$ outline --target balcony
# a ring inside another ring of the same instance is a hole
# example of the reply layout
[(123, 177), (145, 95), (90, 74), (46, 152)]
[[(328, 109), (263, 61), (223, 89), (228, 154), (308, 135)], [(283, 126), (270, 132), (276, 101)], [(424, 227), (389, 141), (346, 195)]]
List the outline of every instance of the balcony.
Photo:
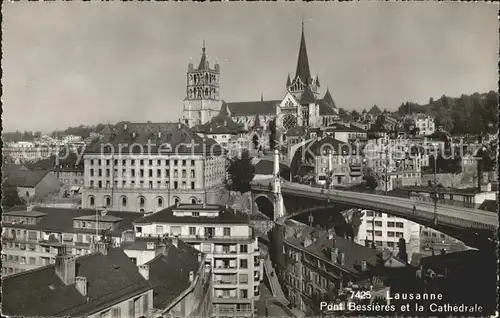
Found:
[(178, 236), (178, 238), (186, 242), (190, 243), (194, 243), (208, 241), (215, 243), (220, 242), (231, 242), (238, 243), (236, 242), (248, 243), (252, 242), (256, 239), (252, 236), (254, 235), (242, 236), (221, 236), (189, 235), (185, 235), (181, 236)]
[(235, 270), (237, 269), (237, 265), (217, 265), (213, 267), (215, 268), (213, 269), (220, 270)]

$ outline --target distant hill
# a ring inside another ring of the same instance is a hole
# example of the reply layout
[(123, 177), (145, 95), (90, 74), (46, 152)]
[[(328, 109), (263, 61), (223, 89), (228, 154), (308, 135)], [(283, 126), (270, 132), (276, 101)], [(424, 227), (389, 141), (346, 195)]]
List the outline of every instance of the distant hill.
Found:
[(444, 95), (440, 98), (436, 100), (430, 99), (428, 104), (422, 105), (410, 102), (402, 103), (396, 113), (402, 117), (408, 114), (423, 113), (435, 117), (436, 121), (436, 125), (442, 125), (447, 130), (453, 133), (468, 133), (475, 134), (487, 132), (494, 133), (497, 131), (498, 123), (498, 93), (493, 91), (486, 93), (475, 93), (471, 95), (463, 95), (459, 97), (449, 97)]

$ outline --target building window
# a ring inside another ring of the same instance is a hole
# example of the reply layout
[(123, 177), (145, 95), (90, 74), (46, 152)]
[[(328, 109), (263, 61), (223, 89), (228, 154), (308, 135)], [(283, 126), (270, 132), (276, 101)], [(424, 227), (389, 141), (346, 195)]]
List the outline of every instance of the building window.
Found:
[(163, 199), (162, 197), (158, 197), (157, 200), (158, 207), (161, 208), (163, 207)]
[(93, 177), (94, 175), (94, 169), (90, 169), (90, 176)]
[(375, 236), (382, 236), (382, 231), (375, 231)]
[(144, 160), (140, 160), (140, 166), (143, 166), (144, 164)]
[(176, 197), (174, 199), (174, 204), (177, 204), (175, 205), (180, 204), (181, 201), (180, 198)]
[(197, 199), (195, 198), (191, 198), (191, 204), (197, 204)]
[(163, 226), (161, 225), (157, 225), (156, 228), (156, 234), (163, 234)]
[(388, 233), (387, 231), (387, 236), (390, 237), (395, 237), (395, 232), (389, 231)]
[(246, 259), (240, 259), (240, 268), (248, 268), (248, 260)]
[(195, 182), (191, 182), (191, 189), (195, 189)]
[(403, 228), (404, 227), (404, 223), (402, 222), (396, 222), (396, 227), (399, 228)]
[(248, 253), (248, 245), (244, 244), (241, 244), (240, 247), (240, 253)]
[(186, 160), (182, 160), (182, 166), (186, 166)]
[(95, 198), (92, 196), (90, 196), (89, 199), (89, 203), (90, 207), (94, 207), (95, 205)]
[(141, 208), (145, 206), (145, 199), (144, 197), (140, 197), (139, 200), (139, 204)]
[(248, 290), (244, 289), (241, 289), (240, 292), (240, 297), (241, 299), (245, 299), (248, 298)]
[(189, 235), (192, 236), (196, 235), (196, 227), (189, 227)]
[(394, 227), (395, 226), (395, 222), (387, 222), (387, 227)]
[(140, 169), (140, 177), (143, 178), (144, 176), (144, 169)]
[(122, 207), (124, 207), (124, 209), (127, 205), (127, 198), (126, 197), (122, 197), (122, 201), (121, 199), (122, 203)]
[(239, 283), (244, 283), (244, 284), (248, 283), (248, 274), (239, 274)]
[(374, 224), (375, 222), (375, 226), (380, 227), (382, 227), (382, 221), (375, 221)]
[(110, 197), (106, 197), (105, 200), (105, 207), (110, 207), (111, 205), (111, 199)]
[(226, 236), (231, 236), (231, 228), (227, 227), (224, 227), (223, 230), (223, 235)]

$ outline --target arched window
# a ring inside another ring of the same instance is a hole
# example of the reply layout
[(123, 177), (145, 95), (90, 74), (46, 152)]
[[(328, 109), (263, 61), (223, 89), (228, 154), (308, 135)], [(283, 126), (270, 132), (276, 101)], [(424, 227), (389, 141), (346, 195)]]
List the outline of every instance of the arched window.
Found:
[(123, 196), (121, 200), (122, 207), (124, 207), (124, 209), (127, 205), (127, 197)]
[(143, 213), (146, 211), (144, 209), (140, 209), (140, 212)]
[(180, 204), (181, 201), (180, 198), (176, 197), (174, 197), (174, 204), (177, 204), (175, 205)]
[(104, 201), (105, 201), (104, 203), (105, 207), (110, 207), (111, 205), (111, 198), (108, 196), (106, 196)]
[(163, 206), (163, 199), (162, 197), (158, 197), (157, 200), (157, 202), (158, 208), (162, 208)]
[(145, 205), (145, 201), (146, 201), (144, 197), (139, 197), (139, 205), (142, 209)]
[(197, 204), (198, 202), (197, 198), (193, 197), (191, 199), (191, 204)]
[(90, 196), (89, 199), (89, 203), (90, 207), (94, 207), (95, 205), (95, 198), (92, 196)]

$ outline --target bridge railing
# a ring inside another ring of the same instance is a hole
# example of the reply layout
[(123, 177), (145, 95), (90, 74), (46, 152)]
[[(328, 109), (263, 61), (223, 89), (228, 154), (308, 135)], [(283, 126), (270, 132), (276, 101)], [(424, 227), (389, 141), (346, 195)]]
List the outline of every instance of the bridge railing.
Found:
[[(404, 216), (411, 216), (423, 219), (425, 220), (434, 219), (434, 212), (423, 211), (417, 207), (414, 212), (412, 208), (403, 207), (389, 203), (381, 203), (373, 201), (364, 200), (362, 196), (351, 198), (338, 196), (332, 196), (330, 192), (330, 198), (335, 200), (336, 202), (350, 204), (355, 204), (364, 208), (389, 212), (389, 214), (398, 214)], [(483, 229), (492, 231), (496, 231), (496, 226), (494, 225), (486, 224), (468, 219), (459, 218), (440, 214), (436, 214), (436, 218), (439, 223), (449, 225), (462, 227), (465, 225), (469, 225), (477, 229)], [(307, 195), (315, 195), (313, 196), (327, 199), (329, 194), (315, 191), (317, 189), (310, 189), (311, 191), (306, 191), (299, 189), (295, 189), (285, 185), (282, 186), (282, 191), (285, 190), (291, 194), (302, 196)], [(269, 191), (268, 186), (262, 185), (254, 185), (252, 187), (259, 190)]]

